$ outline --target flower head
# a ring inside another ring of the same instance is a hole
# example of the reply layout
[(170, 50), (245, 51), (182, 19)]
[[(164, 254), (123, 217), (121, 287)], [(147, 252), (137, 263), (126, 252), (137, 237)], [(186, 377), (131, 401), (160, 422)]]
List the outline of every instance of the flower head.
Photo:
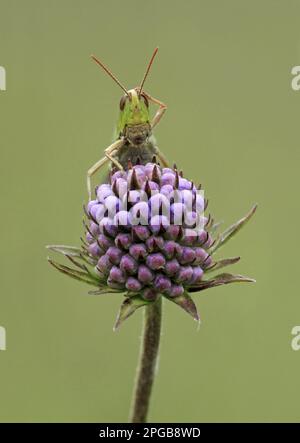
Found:
[(221, 234), (216, 234), (217, 226), (211, 216), (206, 217), (204, 213), (207, 203), (202, 192), (190, 180), (183, 178), (176, 168), (162, 168), (154, 162), (143, 165), (134, 165), (129, 170), (112, 172), (108, 183), (102, 184), (96, 188), (95, 199), (89, 202), (85, 209), (87, 219), (85, 223), (86, 232), (82, 247), (50, 246), (49, 248), (65, 255), (76, 267), (72, 268), (60, 264), (49, 259), (50, 263), (60, 271), (74, 278), (85, 282), (98, 288), (91, 294), (122, 293), (127, 297), (123, 303), (116, 324), (116, 328), (139, 307), (155, 302), (157, 298), (162, 296), (175, 303), (199, 321), (199, 316), (191, 294), (212, 287), (234, 282), (255, 281), (245, 276), (223, 273), (209, 278), (210, 273), (238, 261), (239, 257), (215, 260), (213, 255), (222, 246), (245, 224), (255, 212), (256, 206), (243, 218)]

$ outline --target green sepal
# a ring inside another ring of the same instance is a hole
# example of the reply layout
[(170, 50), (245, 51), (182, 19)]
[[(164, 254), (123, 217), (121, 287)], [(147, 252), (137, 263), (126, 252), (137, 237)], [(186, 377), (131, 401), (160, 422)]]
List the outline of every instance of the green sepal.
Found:
[(88, 264), (92, 266), (96, 264), (96, 260), (93, 260), (82, 248), (74, 247), (76, 246), (58, 245), (47, 245), (46, 248), (51, 250), (52, 251), (57, 252), (69, 258), (69, 260), (71, 256), (73, 258), (75, 257), (80, 259), (84, 261)]
[(105, 287), (100, 287), (99, 289), (95, 290), (88, 291), (88, 294), (91, 295), (96, 296), (101, 295), (105, 295), (115, 293), (113, 294), (118, 293), (119, 295), (122, 291), (121, 290), (113, 289), (107, 286)]
[(213, 223), (209, 230), (209, 233), (212, 235), (216, 233), (218, 229), (223, 223), (223, 221), (221, 221), (219, 222)]
[(221, 234), (219, 236), (216, 241), (209, 250), (210, 255), (212, 255), (215, 251), (219, 249), (231, 238), (247, 223), (254, 214), (257, 208), (257, 205), (254, 205), (252, 209), (241, 219), (239, 221), (232, 225), (228, 228)]
[(49, 258), (48, 257), (48, 262), (55, 268), (64, 274), (65, 274), (75, 279), (86, 283), (95, 286), (99, 286), (99, 280), (93, 277), (90, 273), (83, 271), (79, 271), (75, 269), (71, 268), (68, 267), (56, 262)]
[(191, 297), (188, 293), (189, 292), (185, 292), (181, 295), (176, 297), (170, 297), (164, 296), (168, 299), (176, 304), (186, 312), (193, 317), (194, 320), (199, 321), (200, 321), (200, 318), (198, 314), (196, 305)]
[(251, 282), (255, 283), (256, 281), (253, 279), (249, 277), (241, 275), (235, 275), (228, 273), (224, 273), (216, 276), (209, 280), (203, 281), (198, 284), (194, 286), (189, 287), (188, 291), (191, 293), (194, 292), (198, 292), (205, 289), (222, 285), (227, 284), (238, 282)]
[(221, 269), (224, 267), (234, 264), (240, 260), (240, 257), (231, 257), (233, 258), (228, 258), (219, 260), (213, 263), (208, 267), (205, 270), (205, 274)]
[(58, 245), (47, 245), (46, 248), (51, 250), (55, 252), (58, 252), (64, 255), (68, 255), (74, 257), (80, 257), (81, 259), (82, 253), (82, 249), (74, 246)]
[(150, 303), (152, 303), (151, 302), (144, 300), (140, 295), (136, 295), (134, 296), (126, 297), (120, 308), (115, 324), (113, 330), (116, 331), (123, 324), (125, 320), (129, 317), (138, 309)]

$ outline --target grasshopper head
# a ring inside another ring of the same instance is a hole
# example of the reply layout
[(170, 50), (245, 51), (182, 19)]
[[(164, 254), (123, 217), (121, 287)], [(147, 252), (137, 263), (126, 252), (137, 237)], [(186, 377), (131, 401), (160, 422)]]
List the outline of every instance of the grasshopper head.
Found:
[(140, 140), (145, 139), (148, 129), (148, 125), (150, 128), (149, 106), (147, 96), (147, 94), (143, 93), (143, 87), (158, 49), (156, 48), (149, 62), (141, 83), (140, 86), (133, 89), (127, 90), (109, 69), (102, 62), (92, 55), (93, 60), (114, 80), (125, 93), (120, 100), (120, 114), (117, 126), (118, 135), (125, 135), (126, 128), (128, 128), (130, 133), (136, 132), (134, 128), (140, 125), (145, 125), (145, 128), (141, 129), (143, 134), (138, 136), (132, 137)]
[(150, 118), (149, 111), (149, 105), (147, 97), (143, 92), (140, 95), (137, 88), (129, 90), (126, 95), (125, 93), (121, 98), (120, 103), (120, 112), (117, 130), (119, 134), (123, 134), (126, 127), (131, 126), (149, 123)]

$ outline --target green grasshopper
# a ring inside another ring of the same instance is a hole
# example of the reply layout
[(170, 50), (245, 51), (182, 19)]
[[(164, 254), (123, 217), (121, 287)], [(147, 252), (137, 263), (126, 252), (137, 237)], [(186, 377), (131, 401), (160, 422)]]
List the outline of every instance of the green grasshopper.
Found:
[[(127, 90), (107, 67), (98, 59), (93, 54), (91, 57), (121, 88), (125, 94), (121, 97), (120, 104), (120, 113), (116, 129), (116, 135), (113, 143), (105, 149), (104, 156), (87, 171), (87, 187), (89, 199), (91, 200), (91, 179), (94, 174), (109, 161), (119, 169), (126, 169), (129, 162), (135, 163), (139, 161), (142, 165), (150, 161), (156, 156), (163, 166), (168, 167), (168, 161), (158, 147), (152, 134), (152, 130), (159, 122), (168, 107), (159, 100), (151, 96), (143, 90), (144, 85), (154, 59), (159, 48), (156, 48), (150, 60), (140, 86)], [(158, 105), (159, 107), (152, 120), (150, 119), (149, 102)]]

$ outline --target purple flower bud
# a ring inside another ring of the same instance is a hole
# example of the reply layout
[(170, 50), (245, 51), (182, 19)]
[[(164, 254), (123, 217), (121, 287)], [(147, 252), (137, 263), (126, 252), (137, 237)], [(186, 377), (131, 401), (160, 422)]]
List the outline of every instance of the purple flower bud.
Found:
[(111, 238), (107, 237), (105, 234), (100, 234), (98, 237), (98, 243), (101, 248), (105, 251), (111, 246), (113, 246), (113, 242)]
[(149, 210), (148, 203), (144, 202), (138, 202), (140, 203), (136, 203), (132, 208), (131, 207), (129, 212), (130, 216), (130, 221), (131, 225), (135, 226), (140, 225), (148, 225), (149, 215), (150, 211)]
[(146, 176), (145, 169), (137, 166), (134, 166), (134, 168), (130, 170), (129, 169), (127, 175), (127, 179), (128, 185), (130, 185), (132, 178), (133, 170), (135, 173), (135, 175), (137, 180), (139, 184), (146, 180)]
[(171, 212), (171, 221), (176, 225), (182, 225), (184, 217), (185, 209), (185, 205), (182, 203), (173, 203), (171, 206), (170, 210)]
[(189, 283), (191, 284), (195, 284), (201, 281), (203, 274), (203, 270), (199, 267), (201, 266), (196, 266), (194, 267), (193, 268), (193, 274)]
[(149, 284), (154, 278), (154, 274), (148, 267), (144, 265), (140, 265), (138, 269), (138, 280), (145, 284)]
[(130, 190), (126, 196), (126, 200), (131, 204), (135, 204), (134, 205), (141, 202), (147, 202), (147, 196), (144, 190), (140, 189), (138, 190)]
[(130, 246), (132, 243), (132, 239), (131, 234), (125, 233), (120, 233), (116, 236), (115, 241), (115, 243), (118, 248), (122, 248), (128, 250)]
[(121, 210), (123, 211), (119, 211), (114, 217), (113, 222), (115, 226), (119, 227), (123, 227), (127, 229), (131, 228), (130, 227), (130, 219), (129, 214), (127, 211)]
[(134, 168), (138, 177), (143, 179), (144, 181), (146, 178), (145, 165), (139, 164), (141, 165), (135, 165)]
[(181, 285), (172, 284), (171, 288), (166, 291), (166, 294), (170, 297), (176, 297), (182, 295), (184, 292), (184, 287)]
[(165, 267), (165, 271), (167, 275), (171, 277), (176, 275), (180, 268), (180, 266), (177, 260), (176, 259), (172, 259), (172, 260), (167, 261)]
[(196, 212), (192, 211), (188, 212), (186, 212), (184, 218), (184, 226), (188, 228), (193, 228), (197, 227), (199, 220), (199, 218)]
[(99, 247), (99, 246), (97, 242), (92, 242), (88, 247), (88, 252), (94, 257), (98, 257), (105, 252)]
[(198, 213), (203, 213), (204, 209), (204, 200), (203, 195), (198, 192), (197, 191), (195, 204), (195, 208), (197, 212)]
[(126, 176), (126, 172), (121, 170), (119, 170), (115, 172), (112, 176), (111, 181), (112, 183), (116, 180), (120, 178), (123, 178), (123, 180)]
[[(151, 163), (147, 163), (145, 166), (144, 170), (146, 175), (147, 175), (148, 178), (151, 178), (152, 177), (153, 169), (155, 166), (155, 164)], [(160, 173), (161, 175), (161, 172)]]
[(121, 259), (124, 254), (124, 252), (117, 247), (116, 246), (113, 246), (109, 247), (106, 253), (110, 260), (114, 265), (118, 265), (119, 264)]
[(162, 274), (157, 274), (154, 281), (154, 288), (158, 290), (160, 292), (164, 292), (169, 289), (171, 288), (171, 283), (170, 279)]
[(206, 258), (208, 257), (208, 254), (203, 248), (197, 247), (195, 248), (194, 249), (195, 255), (195, 259), (194, 264), (198, 265), (199, 264), (203, 263)]
[(197, 243), (197, 244), (201, 245), (203, 248), (207, 249), (212, 243), (212, 239), (210, 235), (209, 235), (207, 231), (203, 230), (198, 234)]
[(95, 239), (94, 238), (89, 232), (87, 232), (85, 238), (86, 236), (86, 240), (89, 244), (90, 243), (94, 242)]
[(114, 225), (112, 220), (106, 217), (105, 217), (100, 221), (99, 226), (100, 232), (103, 234), (111, 236), (111, 237), (115, 237), (115, 236), (117, 232), (117, 226)]
[(172, 240), (169, 240), (165, 242), (163, 251), (165, 256), (169, 259), (173, 258), (176, 254), (180, 254), (181, 252), (182, 247), (179, 244)]
[(149, 229), (145, 226), (141, 226), (139, 225), (133, 227), (132, 230), (135, 236), (142, 241), (145, 241), (150, 235)]
[(167, 229), (165, 235), (165, 237), (166, 239), (175, 240), (178, 238), (180, 231), (180, 226), (172, 225), (170, 225)]
[(174, 192), (173, 186), (169, 184), (168, 184), (161, 186), (160, 192), (161, 194), (167, 196), (170, 202), (170, 200), (173, 196)]
[(182, 190), (191, 190), (192, 183), (188, 180), (184, 178), (180, 177), (179, 178), (179, 189)]
[(130, 246), (129, 251), (130, 255), (136, 260), (138, 260), (145, 259), (147, 255), (148, 255), (147, 250), (145, 245), (141, 243), (137, 243)]
[(150, 236), (146, 241), (146, 246), (148, 251), (151, 252), (156, 252), (164, 248), (164, 241), (163, 237), (159, 236)]
[(157, 193), (150, 197), (148, 204), (149, 202), (149, 207), (151, 211), (151, 216), (153, 217), (157, 215), (161, 215), (160, 214), (161, 207), (164, 210), (163, 215), (167, 215), (169, 214), (170, 202), (168, 197), (160, 193)]
[(105, 211), (106, 210), (104, 206), (105, 205), (99, 204), (94, 204), (91, 208), (89, 212), (93, 218), (95, 220), (99, 223), (100, 220), (104, 217)]
[(168, 167), (166, 167), (162, 169), (162, 174), (171, 173), (174, 175), (175, 175), (175, 171), (172, 169)]
[(210, 255), (208, 254), (204, 261), (202, 262), (201, 266), (204, 270), (205, 269), (211, 265), (212, 263), (212, 259)]
[(158, 292), (153, 288), (145, 288), (142, 293), (142, 297), (146, 300), (148, 301), (152, 301), (156, 300), (157, 296), (158, 296)]
[(159, 186), (156, 182), (149, 180), (148, 182), (149, 186), (152, 191), (159, 191), (160, 187)]
[(123, 199), (123, 198), (126, 194), (127, 196), (128, 188), (127, 180), (123, 178), (117, 178), (116, 183), (116, 187), (118, 194), (121, 199)]
[(131, 291), (135, 292), (139, 292), (141, 290), (142, 286), (140, 282), (135, 278), (133, 277), (129, 277), (126, 282), (126, 288)]
[(97, 205), (98, 203), (98, 201), (96, 200), (90, 200), (89, 203), (88, 202), (86, 209), (87, 207), (87, 212), (90, 213), (93, 207)]
[(108, 256), (106, 254), (102, 256), (101, 256), (99, 260), (98, 261), (97, 266), (98, 268), (103, 274), (108, 275), (113, 265), (110, 261)]
[(176, 281), (179, 283), (187, 282), (188, 281), (192, 278), (193, 272), (193, 270), (191, 266), (182, 266), (179, 271), (176, 277)]
[(96, 223), (92, 222), (90, 222), (89, 229), (92, 235), (96, 237), (99, 233), (99, 227)]
[(126, 275), (125, 274), (119, 267), (115, 266), (113, 266), (110, 271), (109, 275), (109, 279), (118, 283), (125, 283), (126, 279)]
[(135, 274), (137, 270), (138, 266), (136, 260), (128, 254), (126, 254), (121, 258), (120, 265), (121, 270), (127, 273), (128, 274)]
[(185, 228), (183, 234), (182, 243), (187, 246), (191, 246), (195, 244), (197, 240), (198, 236), (198, 234), (196, 230)]
[(97, 196), (98, 200), (100, 203), (104, 203), (106, 198), (109, 196), (114, 195), (114, 194), (110, 186), (111, 185), (104, 184), (106, 185), (100, 185), (97, 190)]
[(194, 250), (192, 248), (188, 247), (183, 247), (180, 252), (181, 253), (177, 254), (178, 260), (180, 264), (188, 264), (192, 263), (195, 259), (196, 258), (196, 254)]
[(112, 196), (108, 196), (105, 200), (105, 207), (108, 211), (108, 216), (111, 218), (113, 218), (118, 211), (120, 210), (122, 205), (120, 199), (114, 195), (110, 195)]
[(180, 192), (181, 196), (181, 201), (184, 205), (185, 209), (185, 214), (184, 219), (186, 219), (186, 214), (193, 211), (193, 209), (194, 195), (192, 191), (188, 190), (184, 190)]
[(155, 216), (151, 218), (150, 223), (149, 223), (151, 231), (155, 234), (157, 234), (161, 231), (162, 227), (164, 230), (168, 228), (170, 224), (170, 223), (167, 217), (162, 215), (155, 215)]
[(154, 253), (147, 256), (146, 263), (149, 268), (153, 270), (157, 270), (163, 268), (165, 264), (165, 260), (164, 256), (160, 253)]
[(164, 185), (169, 185), (174, 186), (175, 182), (175, 177), (174, 173), (168, 172), (167, 172), (163, 174), (161, 178), (161, 184)]

